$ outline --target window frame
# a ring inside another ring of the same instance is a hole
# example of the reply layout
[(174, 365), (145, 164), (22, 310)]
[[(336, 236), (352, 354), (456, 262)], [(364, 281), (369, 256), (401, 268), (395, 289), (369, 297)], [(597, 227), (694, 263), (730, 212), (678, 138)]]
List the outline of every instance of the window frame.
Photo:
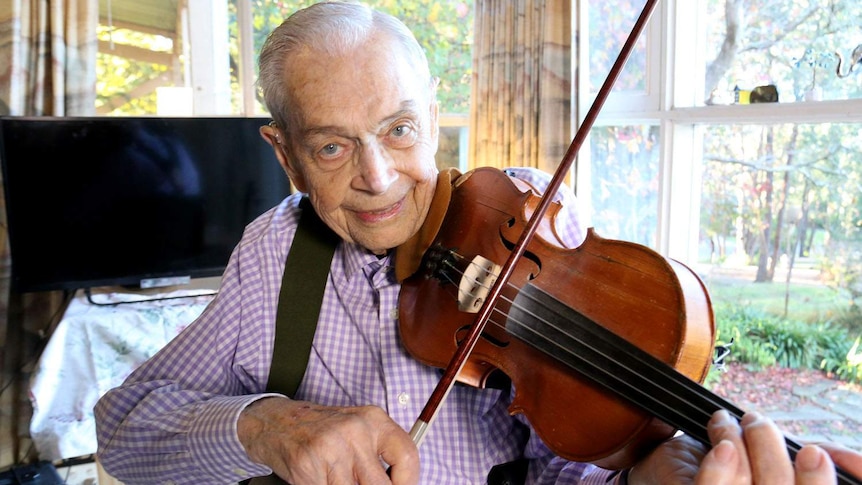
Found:
[[(732, 124), (831, 123), (862, 122), (862, 99), (771, 103), (743, 105), (722, 105), (700, 106), (696, 100), (703, 94), (703, 72), (691, 71), (691, 65), (702, 71), (707, 63), (702, 54), (705, 41), (702, 29), (698, 28), (704, 9), (701, 1), (667, 0), (658, 4), (645, 33), (648, 37), (647, 72), (657, 77), (655, 83), (648, 81), (652, 103), (635, 102), (629, 97), (612, 92), (596, 121), (595, 126), (626, 124), (656, 124), (660, 126), (661, 155), (659, 165), (658, 227), (654, 250), (690, 265), (697, 262), (699, 240), (703, 127), (712, 124)], [(575, 191), (579, 198), (587, 225), (590, 226), (590, 151), (582, 149), (576, 162)], [(582, 71), (574, 78), (572, 98), (577, 100), (577, 106), (573, 113), (573, 126), (580, 127), (595, 94), (586, 94), (589, 76)], [(573, 9), (573, 22), (582, 39), (588, 39), (588, 2), (579, 2), (579, 9)], [(576, 51), (572, 66), (588, 66), (589, 45), (582, 41)], [(685, 79), (694, 82), (674, 82)]]

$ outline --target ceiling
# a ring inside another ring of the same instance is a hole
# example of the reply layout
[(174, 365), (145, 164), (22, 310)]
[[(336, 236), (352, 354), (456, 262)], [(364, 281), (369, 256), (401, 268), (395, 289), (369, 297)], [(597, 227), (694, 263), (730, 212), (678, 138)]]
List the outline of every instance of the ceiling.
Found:
[(100, 24), (109, 25), (165, 35), (169, 37), (174, 37), (177, 29), (178, 5), (185, 0), (99, 0), (100, 18)]

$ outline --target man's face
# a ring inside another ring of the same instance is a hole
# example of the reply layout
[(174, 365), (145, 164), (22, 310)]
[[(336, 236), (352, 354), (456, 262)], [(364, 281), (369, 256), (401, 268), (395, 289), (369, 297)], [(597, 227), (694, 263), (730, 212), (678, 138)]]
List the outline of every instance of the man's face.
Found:
[(417, 75), (401, 53), (401, 47), (379, 35), (358, 49), (344, 57), (329, 57), (310, 51), (295, 54), (288, 75), (293, 105), (299, 107), (298, 117), (288, 113), (295, 122), (295, 128), (287, 137), (285, 168), (299, 190), (309, 193), (312, 203), (323, 220), (344, 239), (361, 245), (377, 253), (399, 246), (418, 230), (427, 214), (435, 188), (437, 173), (435, 158), (438, 140), (437, 109), (430, 86), (431, 80)]

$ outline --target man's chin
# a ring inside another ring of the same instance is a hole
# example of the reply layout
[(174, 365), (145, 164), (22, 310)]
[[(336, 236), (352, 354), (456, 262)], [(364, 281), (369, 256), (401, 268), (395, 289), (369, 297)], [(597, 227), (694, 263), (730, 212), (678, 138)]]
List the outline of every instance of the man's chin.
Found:
[(360, 244), (371, 252), (378, 255), (385, 255), (391, 250), (396, 248), (405, 242), (410, 238), (394, 238), (376, 239), (372, 241), (367, 241), (367, 244)]

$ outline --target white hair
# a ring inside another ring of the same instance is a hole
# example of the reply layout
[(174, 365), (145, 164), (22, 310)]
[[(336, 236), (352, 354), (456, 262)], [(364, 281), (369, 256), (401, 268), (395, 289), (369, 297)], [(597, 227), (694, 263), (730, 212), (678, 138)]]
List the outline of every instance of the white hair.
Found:
[(259, 57), (259, 74), (258, 85), (262, 93), (264, 101), (273, 119), (280, 128), (289, 131), (289, 115), (292, 111), (290, 106), (291, 100), (287, 92), (285, 75), (292, 53), (306, 48), (329, 55), (336, 55), (349, 52), (359, 46), (376, 33), (381, 32), (388, 35), (403, 47), (403, 52), (416, 74), (428, 80), (429, 86), (433, 85), (425, 52), (405, 24), (393, 16), (354, 2), (337, 2), (333, 1), (315, 4), (294, 13), (270, 33), (261, 50)]

